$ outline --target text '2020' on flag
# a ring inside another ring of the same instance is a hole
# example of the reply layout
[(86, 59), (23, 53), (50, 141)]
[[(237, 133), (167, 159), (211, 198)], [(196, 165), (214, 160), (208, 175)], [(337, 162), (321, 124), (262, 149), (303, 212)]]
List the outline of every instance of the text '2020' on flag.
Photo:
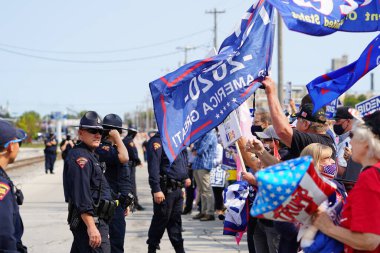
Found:
[(257, 81), (267, 75), (271, 60), (274, 34), (274, 8), (265, 1), (261, 0), (256, 2), (246, 13), (235, 31), (223, 41), (218, 55), (205, 59), (192, 62), (150, 83), (150, 88), (154, 106), (155, 115), (165, 151), (171, 163), (180, 151), (213, 128), (220, 124), (227, 116), (250, 96), (261, 85)]
[(293, 222), (297, 221), (306, 224), (310, 223), (311, 216), (317, 209), (319, 205), (335, 192), (336, 185), (329, 180), (320, 175), (314, 168), (313, 161), (310, 156), (306, 156), (290, 160), (267, 168), (259, 171), (255, 174), (258, 184), (258, 191), (253, 205), (250, 212), (252, 216), (262, 218), (280, 221)]
[(318, 109), (336, 99), (356, 83), (361, 78), (374, 68), (378, 66), (380, 62), (380, 34), (374, 39), (370, 43), (362, 53), (358, 59), (358, 60), (342, 68), (316, 78), (307, 85), (307, 88), (314, 105), (314, 111), (315, 113)]
[(338, 31), (355, 32), (368, 32), (380, 30), (380, 19), (379, 15), (380, 7), (380, 1), (376, 0), (321, 0), (317, 1), (301, 0), (290, 0), (286, 1), (280, 0), (268, 0), (280, 13), (285, 23), (290, 30), (296, 31), (307, 34), (317, 36), (324, 36)]

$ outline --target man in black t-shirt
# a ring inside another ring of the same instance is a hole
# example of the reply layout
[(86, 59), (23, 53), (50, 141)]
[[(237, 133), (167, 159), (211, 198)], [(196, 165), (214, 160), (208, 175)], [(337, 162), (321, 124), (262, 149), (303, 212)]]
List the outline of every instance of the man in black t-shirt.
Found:
[[(277, 93), (274, 81), (270, 77), (266, 77), (262, 83), (265, 89), (273, 125), (274, 128), (281, 141), (288, 147), (288, 153), (286, 157), (282, 157), (282, 160), (286, 160), (298, 157), (303, 149), (311, 143), (320, 143), (330, 146), (333, 150), (333, 156), (335, 159), (335, 152), (334, 140), (326, 133), (328, 126), (326, 123), (325, 111), (321, 108), (317, 112), (313, 114), (313, 104), (306, 102), (301, 105), (300, 111), (296, 114), (297, 120), (296, 127), (292, 128), (289, 123), (287, 118), (283, 112)], [(281, 235), (279, 249), (279, 253), (288, 252), (292, 252), (296, 253), (298, 249), (297, 237), (298, 231), (293, 223), (289, 223), (275, 222), (274, 226)], [(271, 158), (269, 153), (264, 150), (258, 152), (260, 160), (268, 160), (272, 159), (272, 164), (278, 162), (278, 160)]]
[[(326, 121), (325, 112), (323, 108), (319, 109), (316, 113), (313, 114), (313, 104), (309, 103), (302, 104), (300, 110), (296, 115), (297, 119), (296, 127), (292, 128), (289, 123), (287, 118), (283, 112), (281, 105), (278, 99), (274, 81), (270, 77), (266, 77), (262, 83), (265, 88), (265, 92), (267, 96), (273, 126), (282, 143), (286, 145), (289, 151), (287, 156), (282, 158), (282, 160), (286, 160), (298, 157), (303, 149), (308, 145), (312, 143), (319, 143), (330, 146), (333, 150), (333, 157), (335, 157), (335, 150), (334, 141), (326, 132), (328, 128)], [(272, 162), (266, 163), (267, 166), (279, 162), (274, 159)], [(264, 162), (270, 157), (264, 157)]]

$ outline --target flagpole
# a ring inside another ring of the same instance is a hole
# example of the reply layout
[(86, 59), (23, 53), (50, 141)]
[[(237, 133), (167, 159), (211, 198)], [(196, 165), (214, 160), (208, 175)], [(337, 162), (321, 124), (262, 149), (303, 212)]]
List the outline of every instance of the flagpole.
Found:
[[(237, 159), (239, 159), (241, 167), (243, 172), (247, 172), (247, 170), (242, 156), (239, 146), (237, 142), (235, 142), (235, 144), (237, 151)], [(241, 179), (241, 175), (237, 175), (237, 180), (240, 181)]]
[(278, 11), (277, 14), (277, 22), (278, 34), (277, 32), (278, 38), (277, 37), (278, 46), (278, 97), (281, 105), (283, 105), (283, 60), (282, 41), (282, 20), (280, 15)]

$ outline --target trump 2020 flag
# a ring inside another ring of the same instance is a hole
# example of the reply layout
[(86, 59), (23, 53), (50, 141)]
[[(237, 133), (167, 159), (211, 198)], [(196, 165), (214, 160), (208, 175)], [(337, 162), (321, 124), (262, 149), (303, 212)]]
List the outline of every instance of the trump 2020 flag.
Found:
[(292, 222), (297, 221), (307, 225), (310, 222), (311, 216), (317, 209), (319, 205), (335, 192), (336, 185), (322, 176), (315, 170), (311, 156), (305, 156), (299, 158), (290, 160), (267, 168), (259, 171), (255, 174), (258, 184), (258, 192), (251, 210), (251, 215), (256, 217), (280, 221)]
[(301, 0), (268, 0), (280, 13), (285, 23), (290, 30), (296, 31), (315, 36), (324, 36), (338, 31), (355, 32), (370, 32), (380, 30), (379, 13), (379, 0), (321, 0), (317, 1)]
[(307, 88), (314, 105), (314, 112), (325, 105), (336, 99), (356, 83), (361, 78), (374, 68), (377, 67), (380, 62), (380, 35), (378, 35), (366, 48), (359, 57), (358, 60), (352, 63), (347, 66), (332, 72), (328, 73), (316, 78), (307, 85)]
[(239, 181), (227, 187), (224, 191), (224, 204), (226, 208), (224, 223), (223, 235), (232, 235), (237, 237), (237, 243), (239, 244), (241, 237), (239, 239), (238, 235), (242, 232), (245, 232), (247, 227), (248, 221), (249, 212), (248, 203), (247, 199), (249, 195), (249, 184), (245, 181)]
[(225, 39), (217, 55), (203, 60), (198, 60), (183, 66), (177, 70), (162, 77), (150, 83), (150, 88), (153, 100), (155, 115), (158, 127), (162, 137), (163, 147), (171, 163), (180, 151), (213, 128), (220, 124), (228, 115), (242, 103), (262, 84), (257, 82), (267, 75), (271, 61), (274, 32), (274, 8), (265, 1), (261, 0), (256, 2), (246, 13), (235, 31)]

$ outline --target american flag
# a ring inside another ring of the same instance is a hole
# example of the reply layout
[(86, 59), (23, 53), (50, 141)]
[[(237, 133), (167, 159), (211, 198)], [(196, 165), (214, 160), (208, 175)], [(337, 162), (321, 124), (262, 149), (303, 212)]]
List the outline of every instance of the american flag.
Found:
[(223, 235), (232, 235), (236, 236), (237, 232), (243, 232), (246, 230), (248, 217), (249, 213), (247, 200), (249, 192), (249, 184), (245, 181), (239, 181), (227, 187), (224, 191), (224, 204), (226, 208), (225, 218), (224, 223), (224, 228)]
[(332, 165), (328, 165), (324, 167), (322, 172), (321, 173), (321, 174), (329, 179), (334, 179), (337, 173), (337, 168), (336, 164), (330, 164)]
[(251, 210), (251, 215), (260, 218), (282, 221), (293, 222), (297, 221), (308, 225), (312, 215), (317, 209), (319, 205), (335, 192), (336, 186), (334, 183), (322, 176), (315, 170), (311, 156), (305, 156), (299, 158), (287, 161), (267, 168), (257, 172), (255, 175), (258, 183), (258, 192)]

